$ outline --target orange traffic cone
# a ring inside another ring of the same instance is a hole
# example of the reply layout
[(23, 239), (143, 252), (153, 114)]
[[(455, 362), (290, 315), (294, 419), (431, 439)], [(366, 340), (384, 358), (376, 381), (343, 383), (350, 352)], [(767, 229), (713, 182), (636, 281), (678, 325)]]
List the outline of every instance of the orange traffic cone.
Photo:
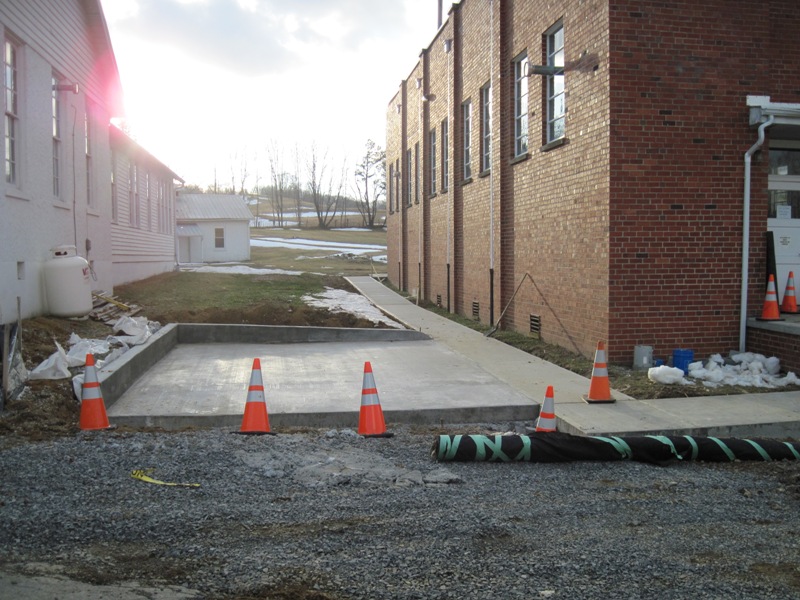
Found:
[(798, 309), (796, 299), (793, 271), (790, 271), (788, 277), (787, 283), (781, 307), (781, 312), (788, 313), (798, 313)]
[(86, 355), (86, 363), (82, 388), (82, 396), (81, 409), (79, 421), (79, 426), (81, 430), (96, 430), (109, 429), (110, 427), (96, 371), (94, 356), (91, 353)]
[(611, 395), (604, 342), (600, 340), (597, 345), (589, 393), (582, 397), (585, 402), (590, 403), (612, 403), (616, 401)]
[(757, 318), (757, 320), (768, 321), (781, 320), (779, 307), (777, 299), (777, 295), (774, 278), (774, 275), (770, 274), (761, 316)]
[(378, 395), (370, 362), (365, 362), (363, 379), (362, 392), (358, 432), (361, 435), (367, 437), (391, 437), (393, 434), (386, 432), (385, 422)]
[(543, 405), (540, 411), (535, 430), (537, 432), (554, 432), (557, 430), (556, 425), (556, 418), (554, 408), (554, 395), (553, 386), (548, 386), (546, 392)]
[(260, 359), (255, 357), (253, 364), (241, 429), (238, 433), (247, 434), (271, 434), (270, 429), (261, 370)]

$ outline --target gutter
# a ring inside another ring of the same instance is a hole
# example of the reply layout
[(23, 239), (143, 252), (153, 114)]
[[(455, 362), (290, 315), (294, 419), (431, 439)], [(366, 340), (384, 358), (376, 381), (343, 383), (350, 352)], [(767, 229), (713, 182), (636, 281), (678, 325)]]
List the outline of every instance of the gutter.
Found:
[(758, 138), (755, 144), (747, 150), (744, 156), (744, 195), (743, 218), (742, 263), (742, 283), (740, 313), (739, 342), (739, 352), (745, 352), (748, 293), (749, 269), (749, 251), (751, 192), (751, 157), (762, 147), (765, 140), (765, 130), (774, 123), (775, 116), (770, 114), (766, 121), (761, 124), (758, 129)]

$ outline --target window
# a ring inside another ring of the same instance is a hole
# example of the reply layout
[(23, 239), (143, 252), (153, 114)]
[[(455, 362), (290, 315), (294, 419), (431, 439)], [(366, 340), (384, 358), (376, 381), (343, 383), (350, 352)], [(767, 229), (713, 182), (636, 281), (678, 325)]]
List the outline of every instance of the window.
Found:
[(429, 137), (430, 155), (429, 159), (430, 179), (430, 193), (431, 195), (435, 194), (437, 189), (436, 184), (436, 177), (437, 173), (436, 166), (436, 143), (437, 133), (435, 128), (429, 132)]
[(491, 167), (491, 106), (492, 100), (491, 87), (491, 83), (487, 83), (481, 90), (481, 172), (487, 172)]
[(528, 67), (528, 60), (527, 53), (523, 53), (514, 60), (514, 156), (520, 156), (528, 153), (528, 81), (527, 77)]
[(791, 142), (785, 142), (787, 147), (774, 147), (775, 143), (771, 142), (769, 150), (769, 197), (768, 218), (800, 219), (800, 149), (790, 146)]
[(215, 228), (214, 233), (215, 231), (215, 249), (225, 249), (225, 243), (224, 228)]
[(410, 206), (412, 202), (412, 150), (408, 148), (407, 153), (406, 164), (406, 180), (407, 188), (406, 192), (407, 194), (406, 203)]
[(136, 164), (131, 163), (129, 169), (129, 224), (134, 227), (138, 227), (140, 223), (139, 206), (138, 175), (138, 168)]
[(19, 92), (18, 83), (19, 77), (18, 66), (19, 46), (6, 38), (4, 45), (5, 130), (5, 178), (7, 183), (19, 186), (18, 164), (19, 126), (18, 98)]
[(61, 198), (61, 115), (62, 111), (61, 102), (61, 94), (58, 88), (60, 78), (54, 74), (51, 78), (51, 110), (52, 132), (52, 188), (54, 198)]
[(117, 157), (116, 153), (112, 148), (111, 153), (111, 171), (110, 175), (111, 183), (111, 216), (112, 222), (116, 223), (118, 219), (118, 193), (116, 177), (117, 161)]
[(471, 137), (471, 102), (467, 101), (462, 106), (463, 134), (463, 179), (467, 180), (471, 178), (471, 157), (470, 153)]
[(399, 212), (401, 208), (401, 200), (402, 196), (401, 187), (401, 177), (400, 162), (400, 158), (398, 158), (395, 163), (395, 178), (394, 185), (396, 186), (395, 191), (395, 206), (397, 211)]
[(394, 199), (394, 165), (393, 163), (389, 165), (388, 180), (388, 207), (390, 213), (394, 212), (394, 207), (393, 203)]
[(444, 192), (448, 191), (449, 181), (449, 143), (448, 120), (444, 119), (441, 125), (441, 145), (442, 167), (442, 191)]
[(152, 205), (151, 182), (151, 176), (149, 171), (145, 173), (145, 202), (146, 206), (145, 225), (145, 229), (150, 230), (152, 229)]
[(416, 142), (414, 150), (414, 159), (415, 163), (414, 170), (414, 189), (415, 187), (414, 196), (415, 202), (419, 204), (420, 192), (420, 179), (419, 156), (419, 142)]
[(85, 157), (86, 179), (86, 192), (87, 206), (92, 207), (94, 206), (94, 195), (92, 192), (92, 183), (93, 179), (92, 168), (92, 130), (90, 113), (89, 109), (85, 114)]
[[(563, 74), (547, 76), (547, 143), (563, 137), (565, 132), (565, 115), (566, 111), (564, 78)], [(562, 24), (558, 24), (547, 33), (547, 66), (564, 67), (564, 32)]]
[(157, 181), (157, 200), (159, 208), (159, 232), (167, 234), (171, 232), (170, 206), (168, 197), (167, 196), (167, 186), (166, 181), (159, 179)]

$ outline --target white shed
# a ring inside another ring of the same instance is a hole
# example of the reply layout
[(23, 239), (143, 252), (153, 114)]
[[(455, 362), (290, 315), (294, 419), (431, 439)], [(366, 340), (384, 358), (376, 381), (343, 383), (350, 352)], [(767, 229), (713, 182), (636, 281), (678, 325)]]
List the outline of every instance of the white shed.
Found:
[(250, 259), (250, 222), (253, 216), (245, 201), (241, 196), (212, 194), (178, 194), (175, 207), (176, 217), (177, 258), (179, 264), (229, 262), (246, 261)]

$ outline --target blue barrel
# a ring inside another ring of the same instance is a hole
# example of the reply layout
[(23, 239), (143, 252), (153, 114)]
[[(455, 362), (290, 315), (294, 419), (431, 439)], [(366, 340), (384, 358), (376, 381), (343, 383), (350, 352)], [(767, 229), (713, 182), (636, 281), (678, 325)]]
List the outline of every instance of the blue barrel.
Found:
[(673, 367), (682, 369), (685, 375), (688, 375), (688, 365), (692, 362), (694, 362), (694, 354), (692, 349), (673, 349)]

